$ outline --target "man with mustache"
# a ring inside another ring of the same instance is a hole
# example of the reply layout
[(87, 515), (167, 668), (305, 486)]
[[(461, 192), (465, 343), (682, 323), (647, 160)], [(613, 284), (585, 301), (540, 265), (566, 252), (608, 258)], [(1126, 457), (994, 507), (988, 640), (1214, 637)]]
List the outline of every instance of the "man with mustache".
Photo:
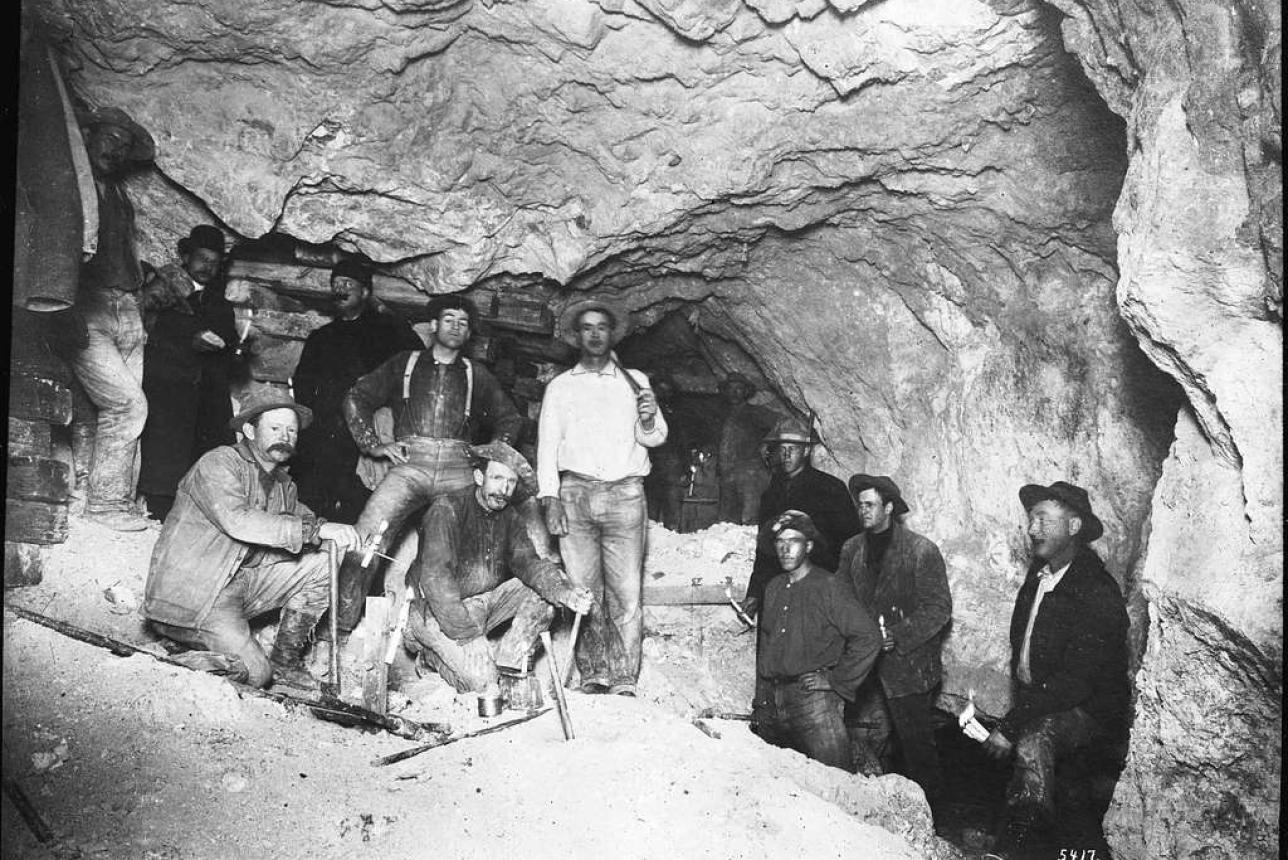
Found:
[(314, 422), (300, 433), (299, 451), (292, 468), (302, 501), (322, 516), (348, 522), (356, 521), (371, 493), (356, 472), (360, 454), (343, 413), (343, 402), (350, 388), (358, 379), (398, 353), (425, 347), (408, 323), (380, 304), (373, 295), (372, 269), (357, 259), (344, 259), (333, 265), (330, 277), (330, 296), (336, 319), (309, 334), (294, 372), (293, 389), (298, 402), (314, 411)]
[[(537, 488), (533, 471), (523, 456), (503, 441), (469, 448), (475, 460), (472, 486), (438, 496), (421, 520), (420, 551), (409, 577), (414, 593), (403, 638), (404, 646), (461, 692), (482, 692), (498, 685), (498, 674), (516, 678), (529, 669), (528, 658), (540, 633), (550, 627), (556, 606), (565, 606), (580, 614), (590, 610), (591, 591), (575, 585), (557, 565), (537, 553), (523, 515), (511, 504), (533, 496)], [(510, 625), (492, 651), (488, 634), (508, 621)]]
[[(144, 615), (158, 634), (225, 657), (231, 677), (261, 688), (273, 682), (315, 692), (319, 684), (302, 664), (313, 628), (329, 602), (329, 568), (327, 552), (318, 551), (322, 540), (334, 540), (342, 549), (356, 545), (356, 532), (351, 525), (327, 522), (297, 500), (296, 488), (284, 466), (294, 452), (299, 426), (312, 420), (310, 411), (272, 387), (251, 391), (229, 425), (245, 437), (234, 445), (218, 447), (204, 455), (183, 478), (154, 550), (145, 587)], [(265, 654), (251, 633), (251, 620), (280, 608), (280, 618), (271, 657)]]

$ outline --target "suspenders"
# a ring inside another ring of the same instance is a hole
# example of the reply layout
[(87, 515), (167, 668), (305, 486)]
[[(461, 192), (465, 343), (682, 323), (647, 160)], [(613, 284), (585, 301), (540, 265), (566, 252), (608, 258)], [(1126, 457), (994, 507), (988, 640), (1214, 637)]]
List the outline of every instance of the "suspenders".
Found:
[[(474, 381), (472, 363), (468, 358), (462, 356), (460, 360), (463, 362), (466, 378), (466, 392), (462, 425), (462, 432), (465, 428), (471, 415), (473, 384)], [(403, 375), (402, 398), (405, 405), (410, 401), (410, 384), (413, 371), (423, 351), (422, 349), (410, 352)]]

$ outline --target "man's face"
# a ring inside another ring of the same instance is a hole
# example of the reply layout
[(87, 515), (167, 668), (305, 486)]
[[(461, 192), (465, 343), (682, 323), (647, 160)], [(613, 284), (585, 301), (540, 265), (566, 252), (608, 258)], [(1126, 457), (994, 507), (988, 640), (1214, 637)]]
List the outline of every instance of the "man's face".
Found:
[(470, 327), (469, 314), (463, 309), (448, 309), (440, 312), (438, 318), (430, 323), (433, 340), (447, 348), (455, 350), (461, 349), (470, 336)]
[(128, 155), (132, 145), (132, 137), (128, 131), (112, 125), (101, 124), (92, 127), (89, 131), (86, 142), (86, 149), (92, 166), (97, 174), (104, 176), (116, 175), (128, 162)]
[(224, 257), (220, 252), (207, 248), (196, 248), (182, 256), (183, 267), (193, 281), (204, 286), (208, 286), (218, 274)]
[(495, 461), (488, 461), (486, 471), (474, 469), (474, 479), (477, 486), (480, 500), (490, 511), (501, 511), (507, 506), (517, 486), (518, 476), (516, 472), (505, 464)]
[(366, 287), (361, 281), (345, 276), (332, 276), (330, 286), (331, 300), (340, 316), (346, 318), (351, 318), (359, 314), (367, 296)]
[(783, 571), (789, 573), (798, 569), (806, 560), (812, 544), (801, 532), (790, 529), (783, 529), (775, 539), (775, 549), (778, 560)]
[(862, 491), (857, 498), (857, 509), (861, 526), (864, 530), (875, 533), (883, 532), (889, 527), (893, 512), (893, 502), (883, 502), (879, 493), (875, 489), (869, 488)]
[(777, 455), (774, 461), (782, 475), (793, 476), (802, 470), (806, 462), (810, 447), (800, 442), (778, 442), (777, 447)]
[(1028, 512), (1028, 533), (1034, 555), (1042, 560), (1050, 560), (1059, 556), (1069, 548), (1076, 539), (1075, 535), (1081, 530), (1082, 520), (1058, 501), (1048, 499), (1038, 502)]
[(750, 391), (746, 385), (740, 381), (733, 381), (726, 384), (724, 388), (724, 395), (726, 402), (732, 405), (737, 405), (742, 403), (747, 400), (750, 395)]
[(257, 422), (243, 424), (243, 431), (249, 443), (262, 459), (279, 464), (286, 462), (293, 456), (298, 435), (299, 418), (295, 410), (288, 408), (279, 408), (262, 413)]
[(582, 352), (593, 357), (600, 357), (605, 356), (611, 351), (613, 326), (611, 317), (606, 313), (595, 310), (583, 312), (579, 317), (576, 329), (580, 348)]

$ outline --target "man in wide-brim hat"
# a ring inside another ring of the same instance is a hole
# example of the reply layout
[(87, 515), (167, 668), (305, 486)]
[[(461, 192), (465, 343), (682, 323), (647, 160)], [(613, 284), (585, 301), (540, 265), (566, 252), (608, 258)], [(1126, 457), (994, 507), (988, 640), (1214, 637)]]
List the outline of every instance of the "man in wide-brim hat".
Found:
[[(231, 676), (260, 688), (274, 682), (314, 692), (319, 685), (302, 663), (316, 621), (329, 606), (329, 554), (319, 550), (323, 540), (334, 540), (341, 549), (357, 545), (353, 526), (325, 521), (300, 502), (285, 464), (292, 456), (299, 428), (308, 424), (313, 414), (284, 391), (267, 385), (248, 393), (230, 424), (244, 436), (237, 444), (219, 447), (202, 456), (180, 483), (174, 504), (155, 546), (145, 588), (144, 614), (158, 634), (223, 656)], [(251, 633), (250, 620), (278, 608), (281, 612), (271, 656), (265, 654)]]
[(734, 371), (725, 376), (718, 385), (727, 406), (717, 445), (717, 465), (719, 480), (718, 520), (743, 524), (756, 523), (761, 496), (769, 484), (770, 476), (762, 452), (762, 441), (781, 416), (769, 409), (749, 402), (756, 389), (750, 379), (740, 372)]
[[(1104, 526), (1094, 512), (1086, 490), (1063, 480), (1047, 485), (1028, 484), (1019, 489), (1019, 498), (1027, 513), (1033, 561), (1018, 594), (1011, 621), (1012, 673), (1016, 685), (1011, 708), (984, 742), (984, 751), (998, 759), (1014, 755), (1013, 774), (1006, 793), (1007, 814), (999, 846), (1019, 850), (1052, 846), (1057, 813), (1057, 763), (1093, 748), (1121, 752), (1128, 724), (1129, 689), (1127, 643), (1128, 620), (1120, 588), (1089, 544), (1103, 535)], [(1092, 818), (1098, 823), (1110, 800), (1110, 792), (1093, 796)], [(1086, 844), (1098, 834), (1077, 834), (1077, 844)]]
[(557, 330), (559, 337), (566, 343), (574, 347), (580, 347), (580, 339), (578, 325), (583, 315), (589, 311), (597, 311), (606, 315), (610, 324), (609, 337), (609, 346), (614, 347), (627, 335), (629, 326), (629, 314), (623, 305), (614, 300), (601, 297), (590, 297), (571, 302), (562, 308), (558, 317)]

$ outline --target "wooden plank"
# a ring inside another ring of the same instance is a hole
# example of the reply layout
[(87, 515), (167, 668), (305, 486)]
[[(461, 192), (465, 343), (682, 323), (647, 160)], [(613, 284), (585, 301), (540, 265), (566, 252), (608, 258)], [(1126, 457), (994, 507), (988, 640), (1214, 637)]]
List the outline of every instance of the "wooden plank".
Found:
[(698, 585), (652, 585), (646, 582), (643, 587), (643, 604), (648, 605), (704, 605), (727, 604), (727, 596), (725, 592), (725, 584), (713, 585), (704, 584)]
[[(270, 309), (256, 308), (250, 318), (250, 323), (255, 334), (293, 340), (304, 341), (315, 330), (331, 322), (331, 318), (314, 311), (298, 312)], [(246, 321), (243, 319), (238, 322), (244, 326)]]
[(52, 449), (51, 426), (48, 422), (9, 417), (8, 450), (10, 454), (41, 457), (50, 455)]
[(43, 376), (26, 373), (15, 373), (10, 376), (9, 416), (32, 421), (43, 421), (61, 426), (69, 424), (72, 417), (72, 401), (70, 389), (56, 380)]
[(54, 504), (43, 502), (11, 499), (6, 498), (5, 539), (38, 544), (51, 544), (65, 542), (68, 536), (68, 508), (66, 504)]
[(69, 465), (61, 461), (40, 457), (11, 455), (8, 459), (8, 472), (6, 482), (6, 494), (8, 498), (59, 503), (65, 503), (70, 497), (71, 471)]
[[(330, 295), (330, 268), (325, 268), (290, 264), (236, 260), (229, 267), (228, 276), (230, 283), (235, 279), (245, 279), (266, 284), (276, 291), (307, 298), (320, 298)], [(399, 304), (424, 306), (427, 294), (405, 280), (375, 272), (373, 276), (373, 293), (383, 301)]]
[(362, 624), (364, 628), (364, 649), (362, 660), (365, 669), (363, 677), (363, 707), (375, 713), (384, 714), (387, 710), (387, 668), (383, 658), (386, 647), (386, 635), (393, 602), (385, 596), (367, 596)]
[(28, 543), (6, 540), (4, 560), (4, 584), (5, 588), (40, 584), (43, 577), (43, 558), (38, 545)]

